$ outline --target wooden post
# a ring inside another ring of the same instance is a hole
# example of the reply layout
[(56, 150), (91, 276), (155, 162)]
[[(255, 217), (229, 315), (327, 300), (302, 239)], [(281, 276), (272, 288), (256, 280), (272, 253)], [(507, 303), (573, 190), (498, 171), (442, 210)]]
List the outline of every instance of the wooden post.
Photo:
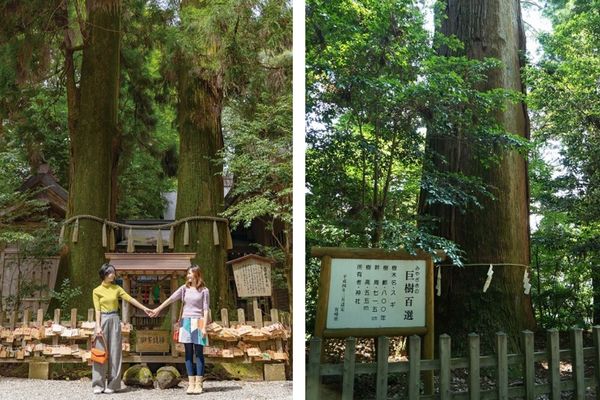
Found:
[(376, 400), (387, 400), (388, 378), (388, 368), (389, 346), (389, 338), (383, 336), (378, 338), (377, 347), (377, 363), (376, 386)]
[(253, 299), (252, 297), (253, 310), (255, 322), (257, 328), (261, 328), (264, 326), (263, 323), (262, 313), (259, 307), (258, 306), (258, 301), (256, 297), (254, 297)]
[[(179, 310), (177, 306), (179, 304), (183, 308), (183, 304), (178, 301), (171, 303), (170, 307), (171, 313), (171, 324), (174, 324), (177, 320), (179, 314), (178, 312)], [(171, 275), (170, 284), (171, 294), (177, 290), (177, 278), (175, 274)], [(177, 355), (176, 344), (174, 341), (171, 345), (171, 355), (176, 358)]]
[[(60, 324), (61, 312), (61, 311), (58, 307), (54, 312), (54, 318), (53, 323), (56, 324)], [(58, 346), (59, 344), (59, 336), (55, 335), (53, 335), (52, 340), (52, 345), (54, 346)]]
[(270, 310), (271, 322), (272, 324), (278, 322), (279, 322), (279, 311), (275, 308), (274, 308)]
[(41, 308), (37, 310), (36, 323), (36, 327), (38, 327), (40, 329), (44, 328), (43, 327), (43, 318), (44, 314), (43, 309), (42, 310)]
[(14, 310), (10, 313), (9, 326), (11, 330), (13, 330), (15, 329), (17, 314), (15, 310)]
[(496, 340), (497, 349), (496, 347), (497, 357), (497, 380), (496, 384), (497, 386), (498, 400), (508, 400), (508, 369), (507, 346), (507, 335), (502, 332), (498, 332), (496, 335), (497, 342)]
[(326, 313), (328, 304), (329, 294), (329, 286), (331, 278), (331, 268), (332, 258), (326, 255), (322, 257), (321, 262), (320, 278), (319, 282), (321, 282), (318, 292), (319, 304), (316, 314), (315, 329), (315, 336), (318, 337), (323, 338), (326, 325), (326, 321), (327, 317)]
[(584, 366), (583, 349), (582, 328), (572, 328), (571, 337), (573, 376), (575, 383), (575, 398), (578, 400), (584, 400), (586, 388), (584, 378)]
[[(279, 310), (274, 308), (270, 310), (271, 317), (271, 321), (273, 324), (279, 322)], [(282, 339), (279, 338), (275, 340), (275, 341), (277, 352), (283, 352), (283, 346)]]
[[(427, 332), (424, 337), (423, 350), (423, 358), (429, 360), (433, 360), (434, 356), (434, 347), (435, 343), (434, 328), (434, 301), (435, 297), (434, 280), (434, 270), (433, 261), (430, 257), (426, 263), (426, 322)], [(434, 370), (423, 372), (424, 390), (424, 395), (433, 395), (434, 391)]]
[(421, 339), (418, 335), (412, 335), (409, 339), (409, 365), (408, 388), (408, 396), (409, 400), (418, 400), (420, 397), (420, 383)]
[[(594, 349), (594, 373), (597, 384), (600, 384), (600, 326), (594, 326), (592, 330)], [(600, 399), (600, 390), (596, 389), (596, 400)]]
[(5, 322), (5, 313), (4, 311), (0, 309), (0, 327), (3, 327)]
[(547, 350), (549, 375), (549, 379), (551, 390), (551, 400), (560, 400), (561, 398), (560, 354), (559, 343), (559, 333), (557, 329), (549, 329), (547, 332)]
[[(130, 321), (130, 306), (128, 301), (122, 300), (122, 318), (124, 323), (129, 323)], [(125, 275), (123, 278), (123, 289), (126, 293), (130, 294), (131, 288), (131, 280), (129, 276)]]
[(441, 400), (445, 400), (450, 399), (451, 395), (450, 383), (451, 375), (451, 368), (450, 364), (451, 352), (451, 337), (446, 334), (442, 334), (439, 338), (440, 366), (440, 396)]
[(29, 325), (30, 315), (30, 311), (29, 309), (25, 309), (24, 308), (23, 313), (22, 327), (28, 327)]
[(230, 326), (230, 324), (228, 316), (228, 311), (226, 308), (222, 308), (221, 311), (221, 323), (223, 327), (229, 328)]
[[(87, 319), (88, 323), (90, 321), (95, 321), (95, 310), (94, 308), (90, 308), (88, 310)], [(88, 337), (88, 339), (86, 345), (88, 351), (90, 351), (92, 348), (92, 337)], [(95, 328), (94, 330), (94, 335), (95, 333)], [(91, 363), (91, 361), (88, 362)]]
[(76, 308), (72, 308), (71, 310), (71, 314), (70, 327), (72, 328), (76, 328), (77, 326), (77, 310)]
[(242, 325), (244, 325), (246, 324), (245, 313), (243, 309), (242, 308), (238, 308), (237, 311), (238, 319), (238, 323)]
[(534, 352), (534, 335), (532, 331), (527, 330), (522, 332), (522, 345), (524, 353), (524, 367), (525, 395), (526, 400), (535, 400), (535, 375)]
[(353, 336), (346, 339), (343, 368), (342, 393), (342, 400), (352, 400), (354, 396), (354, 386), (355, 364), (355, 352), (356, 340)]
[(468, 382), (469, 400), (480, 400), (480, 339), (478, 335), (474, 333), (468, 334), (469, 348), (469, 378)]
[(313, 337), (310, 342), (308, 366), (306, 377), (306, 399), (319, 400), (320, 384), (320, 364), (322, 340), (318, 337)]

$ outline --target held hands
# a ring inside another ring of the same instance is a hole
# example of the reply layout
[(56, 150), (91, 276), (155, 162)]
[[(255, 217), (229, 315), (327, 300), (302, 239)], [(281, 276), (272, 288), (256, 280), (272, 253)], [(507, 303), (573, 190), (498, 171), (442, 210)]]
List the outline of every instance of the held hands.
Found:
[(148, 316), (153, 318), (158, 316), (160, 312), (160, 308), (152, 309), (147, 308), (144, 310)]

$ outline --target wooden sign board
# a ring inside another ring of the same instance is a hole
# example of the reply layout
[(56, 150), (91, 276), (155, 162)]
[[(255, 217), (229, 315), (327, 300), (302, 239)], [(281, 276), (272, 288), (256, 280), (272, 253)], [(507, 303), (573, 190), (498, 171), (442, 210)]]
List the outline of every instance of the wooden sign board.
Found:
[(233, 272), (238, 295), (241, 298), (267, 296), (272, 296), (271, 273), (271, 265), (274, 261), (255, 255), (248, 255), (235, 260), (229, 261), (228, 264), (232, 264)]
[(405, 335), (433, 333), (433, 265), (431, 257), (425, 253), (419, 253), (414, 256), (402, 251), (390, 252), (378, 249), (313, 248), (312, 255), (322, 259), (315, 335), (321, 337), (347, 337), (352, 336), (367, 337)]
[(165, 353), (170, 351), (170, 332), (166, 330), (136, 330), (136, 352), (158, 352)]
[(404, 260), (348, 259), (335, 258), (331, 260), (330, 275), (330, 286), (327, 310), (326, 329), (363, 328), (390, 328), (399, 327), (406, 328), (415, 327), (424, 328), (426, 324), (426, 288), (425, 284), (426, 272), (426, 260)]

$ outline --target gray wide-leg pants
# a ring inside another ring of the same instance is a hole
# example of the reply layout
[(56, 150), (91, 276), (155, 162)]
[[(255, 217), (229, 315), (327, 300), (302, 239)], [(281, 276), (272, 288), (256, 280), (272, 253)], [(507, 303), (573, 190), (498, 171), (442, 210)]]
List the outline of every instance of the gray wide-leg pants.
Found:
[[(108, 360), (103, 364), (93, 362), (92, 373), (92, 388), (99, 387), (103, 389), (108, 388), (116, 391), (121, 389), (122, 359), (122, 340), (120, 320), (118, 314), (102, 314), (101, 319), (101, 325), (108, 350), (107, 349)], [(95, 344), (96, 348), (104, 349), (104, 345), (101, 340), (97, 340)]]

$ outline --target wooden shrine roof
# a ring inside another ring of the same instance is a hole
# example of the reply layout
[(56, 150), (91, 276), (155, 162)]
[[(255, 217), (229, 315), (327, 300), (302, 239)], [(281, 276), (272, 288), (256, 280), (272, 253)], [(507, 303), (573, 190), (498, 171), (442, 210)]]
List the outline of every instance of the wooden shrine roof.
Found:
[(58, 182), (56, 178), (52, 173), (48, 164), (42, 164), (38, 169), (37, 173), (31, 176), (20, 186), (18, 190), (23, 192), (29, 190), (42, 189), (36, 193), (36, 198), (44, 202), (49, 205), (48, 214), (55, 219), (62, 219), (66, 216), (68, 197), (68, 193)]
[(191, 264), (191, 259), (195, 257), (196, 253), (105, 253), (105, 256), (108, 260), (116, 269), (119, 274), (136, 274), (140, 275), (161, 274), (169, 275), (170, 274), (185, 274), (188, 268)]
[(226, 262), (226, 264), (237, 264), (241, 262), (245, 261), (249, 259), (253, 259), (264, 262), (272, 264), (276, 264), (275, 260), (261, 256), (254, 254), (248, 254), (243, 256)]

